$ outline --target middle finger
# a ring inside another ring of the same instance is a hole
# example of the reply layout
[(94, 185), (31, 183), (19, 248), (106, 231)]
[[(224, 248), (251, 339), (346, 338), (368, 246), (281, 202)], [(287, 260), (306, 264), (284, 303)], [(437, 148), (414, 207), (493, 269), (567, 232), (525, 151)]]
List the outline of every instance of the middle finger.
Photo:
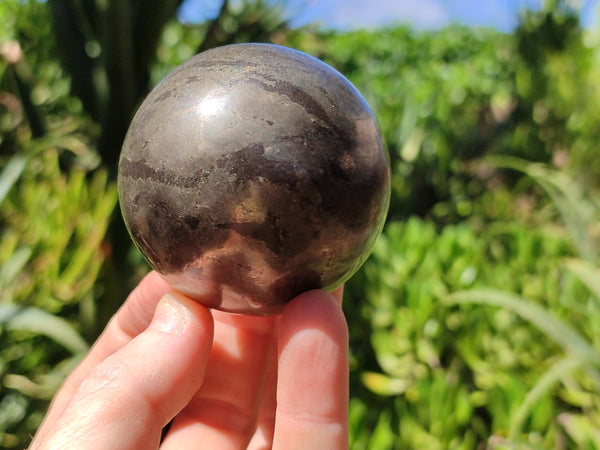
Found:
[(213, 311), (215, 323), (214, 342), (209, 359), (207, 372), (202, 387), (173, 423), (169, 432), (161, 447), (165, 449), (191, 448), (199, 442), (203, 443), (204, 448), (233, 449), (245, 448), (254, 432), (256, 425), (256, 419), (272, 346), (276, 345), (274, 337), (278, 317), (261, 317), (245, 316)]

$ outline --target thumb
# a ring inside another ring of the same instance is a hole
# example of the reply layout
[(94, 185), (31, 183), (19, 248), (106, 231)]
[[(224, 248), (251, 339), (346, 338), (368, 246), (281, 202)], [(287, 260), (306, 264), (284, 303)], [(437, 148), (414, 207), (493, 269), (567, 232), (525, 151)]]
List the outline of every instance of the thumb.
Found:
[(148, 328), (120, 349), (99, 363), (80, 384), (58, 418), (45, 418), (51, 429), (46, 430), (42, 425), (30, 449), (55, 448), (117, 448), (121, 449), (158, 448), (161, 430), (189, 401), (202, 384), (213, 339), (213, 319), (208, 309), (190, 299), (177, 294), (167, 294), (160, 301)]

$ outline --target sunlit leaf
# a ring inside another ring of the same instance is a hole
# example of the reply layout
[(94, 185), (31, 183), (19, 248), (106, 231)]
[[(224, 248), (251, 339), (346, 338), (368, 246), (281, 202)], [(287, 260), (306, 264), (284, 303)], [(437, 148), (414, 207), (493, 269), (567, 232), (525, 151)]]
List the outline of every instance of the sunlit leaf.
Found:
[(558, 421), (566, 431), (569, 436), (576, 444), (578, 448), (587, 449), (595, 449), (600, 448), (600, 427), (590, 417), (580, 414), (568, 413), (564, 413), (559, 416)]
[(559, 383), (562, 378), (570, 374), (575, 370), (584, 366), (590, 362), (590, 355), (593, 359), (594, 355), (576, 354), (567, 356), (557, 362), (545, 373), (531, 390), (527, 394), (521, 405), (512, 417), (511, 422), (509, 435), (511, 440), (517, 441), (524, 423), (534, 406), (540, 401), (543, 396), (548, 394), (551, 389)]
[(413, 380), (398, 378), (393, 378), (379, 373), (371, 372), (367, 372), (362, 375), (362, 380), (366, 387), (375, 393), (381, 395), (397, 395), (402, 393), (413, 384)]
[(566, 263), (566, 267), (583, 283), (584, 283), (596, 298), (600, 301), (600, 268), (597, 266), (584, 260), (576, 259), (569, 259)]
[(391, 414), (387, 411), (383, 411), (373, 431), (372, 439), (369, 444), (369, 449), (385, 450), (394, 448), (395, 434), (392, 425), (392, 419)]
[(0, 204), (1, 204), (10, 190), (19, 178), (21, 175), (26, 165), (27, 159), (26, 157), (19, 155), (14, 155), (0, 174)]
[(56, 387), (54, 386), (39, 384), (20, 374), (6, 374), (3, 379), (3, 383), (6, 388), (16, 390), (28, 396), (29, 397), (43, 399), (51, 399), (55, 393)]
[(574, 352), (587, 355), (592, 358), (595, 363), (600, 363), (600, 352), (594, 349), (586, 339), (572, 326), (558, 317), (549, 310), (529, 300), (514, 294), (491, 289), (476, 289), (464, 291), (458, 291), (444, 298), (444, 303), (448, 305), (457, 304), (479, 304), (504, 308), (512, 311), (536, 327), (552, 340), (569, 352)]
[(27, 331), (48, 336), (75, 354), (85, 352), (89, 349), (88, 345), (85, 341), (66, 320), (37, 308), (29, 307), (21, 307), (14, 305), (0, 304), (0, 324), (11, 330), (18, 330)]
[(580, 185), (566, 173), (552, 168), (548, 164), (534, 163), (510, 156), (494, 156), (486, 158), (487, 161), (498, 167), (514, 169), (524, 173), (536, 181), (546, 192), (556, 207), (570, 233), (574, 245), (581, 256), (586, 260), (595, 261), (598, 257), (593, 240), (589, 233), (589, 226), (600, 217), (595, 203), (584, 194)]
[(0, 268), (0, 288), (7, 286), (21, 271), (32, 255), (32, 248), (24, 246), (17, 249), (10, 257)]

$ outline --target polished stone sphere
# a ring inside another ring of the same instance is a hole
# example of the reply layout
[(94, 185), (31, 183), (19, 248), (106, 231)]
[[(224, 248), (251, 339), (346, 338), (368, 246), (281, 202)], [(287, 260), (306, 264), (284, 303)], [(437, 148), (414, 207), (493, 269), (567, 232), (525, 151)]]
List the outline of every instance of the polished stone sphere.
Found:
[(145, 99), (129, 127), (120, 158), (118, 179), (121, 209), (131, 237), (150, 265), (178, 291), (215, 309), (246, 314), (278, 314), (294, 296), (314, 288), (333, 290), (349, 278), (366, 260), (383, 226), (388, 209), (390, 189), (389, 162), (374, 115), (358, 91), (341, 74), (317, 59), (290, 48), (267, 44), (236, 44), (213, 49), (195, 56), (167, 75)]

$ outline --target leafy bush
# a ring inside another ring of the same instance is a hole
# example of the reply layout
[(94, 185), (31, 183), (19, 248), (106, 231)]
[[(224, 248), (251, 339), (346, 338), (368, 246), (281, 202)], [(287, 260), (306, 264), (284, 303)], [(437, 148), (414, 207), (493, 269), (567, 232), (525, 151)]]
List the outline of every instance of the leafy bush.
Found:
[[(362, 372), (363, 383), (375, 394), (393, 398), (381, 412), (375, 434), (388, 436), (372, 438), (371, 448), (473, 448), (477, 445), (522, 444), (526, 447), (554, 448), (562, 442), (600, 444), (597, 433), (590, 433), (581, 439), (582, 430), (600, 427), (600, 391), (594, 380), (600, 359), (600, 340), (597, 334), (600, 317), (600, 298), (594, 298), (568, 267), (573, 253), (566, 237), (550, 227), (535, 229), (515, 224), (499, 224), (477, 231), (465, 224), (447, 226), (440, 230), (431, 222), (411, 217), (406, 223), (390, 223), (364, 270), (361, 293), (368, 305), (363, 312), (370, 322), (372, 344), (380, 370)], [(586, 424), (573, 431), (573, 422)]]

